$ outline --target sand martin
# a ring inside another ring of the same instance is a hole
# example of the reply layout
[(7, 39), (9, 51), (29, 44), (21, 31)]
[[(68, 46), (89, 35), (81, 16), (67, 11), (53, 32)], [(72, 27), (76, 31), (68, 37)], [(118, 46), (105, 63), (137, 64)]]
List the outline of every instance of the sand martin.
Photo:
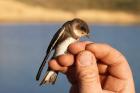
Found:
[[(39, 80), (41, 73), (46, 63), (51, 52), (52, 51), (54, 50), (55, 51), (52, 58), (56, 58), (58, 56), (66, 53), (67, 52), (67, 48), (70, 44), (75, 42), (79, 40), (81, 38), (79, 37), (89, 36), (89, 30), (88, 26), (85, 21), (82, 20), (78, 18), (75, 18), (75, 19), (68, 21), (62, 25), (62, 26), (56, 33), (52, 39), (50, 43), (46, 52), (46, 55), (38, 71), (36, 78), (36, 80)], [(48, 69), (45, 75), (40, 84), (40, 85), (45, 84), (54, 84), (56, 80), (58, 74), (59, 73), (52, 70), (48, 67)]]

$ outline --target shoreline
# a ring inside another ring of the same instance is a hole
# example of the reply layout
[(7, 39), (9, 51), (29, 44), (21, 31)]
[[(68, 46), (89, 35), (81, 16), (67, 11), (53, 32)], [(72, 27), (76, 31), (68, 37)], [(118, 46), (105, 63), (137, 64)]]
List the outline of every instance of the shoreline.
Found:
[(86, 22), (93, 23), (97, 23), (95, 24), (101, 23), (101, 24), (105, 23), (110, 24), (140, 24), (140, 13), (139, 15), (137, 14), (129, 13), (121, 11), (115, 11), (97, 10), (80, 10), (76, 12), (65, 11), (61, 10), (47, 9), (43, 7), (37, 6), (31, 6), (17, 1), (11, 0), (2, 0), (4, 1), (0, 1), (0, 12), (1, 10), (0, 19), (0, 23), (26, 23), (30, 22), (49, 23), (55, 23), (64, 22), (70, 20), (74, 18), (80, 18), (86, 21)]

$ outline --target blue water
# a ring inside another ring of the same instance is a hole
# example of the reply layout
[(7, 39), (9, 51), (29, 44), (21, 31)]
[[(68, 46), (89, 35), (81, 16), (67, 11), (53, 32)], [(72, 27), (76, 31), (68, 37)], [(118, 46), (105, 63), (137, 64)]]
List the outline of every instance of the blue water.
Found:
[[(62, 24), (49, 24), (41, 23), (43, 24), (37, 23), (29, 23), (27, 24), (0, 24), (0, 93), (68, 93), (70, 85), (67, 80), (65, 76), (61, 74), (59, 75), (58, 80), (55, 85), (51, 86), (52, 85), (48, 86), (41, 87), (38, 85), (39, 83), (35, 81), (35, 76), (39, 66), (45, 54), (46, 49), (53, 35), (56, 31), (61, 25)], [(137, 93), (139, 93), (140, 91), (140, 72), (139, 74), (140, 66), (140, 34), (140, 26), (136, 25), (125, 26), (113, 25), (95, 25), (91, 24), (90, 27), (91, 32), (91, 36), (90, 41), (98, 42), (107, 43), (118, 49), (120, 51), (125, 55), (131, 67), (134, 77), (136, 89)]]

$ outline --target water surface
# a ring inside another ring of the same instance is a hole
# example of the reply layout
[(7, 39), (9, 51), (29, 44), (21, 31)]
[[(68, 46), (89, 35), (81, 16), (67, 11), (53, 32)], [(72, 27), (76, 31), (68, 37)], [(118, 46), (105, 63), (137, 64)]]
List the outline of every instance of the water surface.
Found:
[[(39, 88), (38, 82), (35, 81), (35, 76), (39, 66), (45, 54), (46, 49), (52, 37), (56, 31), (61, 25), (62, 24), (47, 24), (34, 23), (30, 24), (0, 24), (0, 93), (68, 93), (70, 85), (67, 80), (65, 76), (61, 74), (59, 75), (58, 80), (54, 86), (40, 87)], [(136, 25), (129, 26), (109, 25), (95, 25), (91, 24), (90, 27), (91, 32), (91, 36), (90, 41), (98, 42), (103, 43), (107, 43), (118, 49), (120, 51), (125, 55), (132, 69), (134, 77), (136, 88), (137, 93), (139, 93), (140, 91), (140, 76), (139, 72), (140, 66), (140, 53), (139, 55), (140, 49), (140, 26)]]

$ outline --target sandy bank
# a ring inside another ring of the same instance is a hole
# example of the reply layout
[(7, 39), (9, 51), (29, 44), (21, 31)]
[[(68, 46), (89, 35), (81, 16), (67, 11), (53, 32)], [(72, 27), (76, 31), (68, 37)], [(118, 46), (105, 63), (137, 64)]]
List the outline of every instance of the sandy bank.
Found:
[(104, 11), (100, 10), (81, 10), (74, 13), (68, 11), (56, 10), (48, 9), (38, 6), (33, 6), (22, 3), (17, 1), (11, 0), (0, 0), (0, 22), (61, 22), (69, 20), (76, 17), (81, 18), (87, 21), (87, 22), (98, 23), (114, 23), (129, 24), (140, 23), (140, 15), (133, 14), (129, 13), (121, 12), (117, 11), (119, 12)]

